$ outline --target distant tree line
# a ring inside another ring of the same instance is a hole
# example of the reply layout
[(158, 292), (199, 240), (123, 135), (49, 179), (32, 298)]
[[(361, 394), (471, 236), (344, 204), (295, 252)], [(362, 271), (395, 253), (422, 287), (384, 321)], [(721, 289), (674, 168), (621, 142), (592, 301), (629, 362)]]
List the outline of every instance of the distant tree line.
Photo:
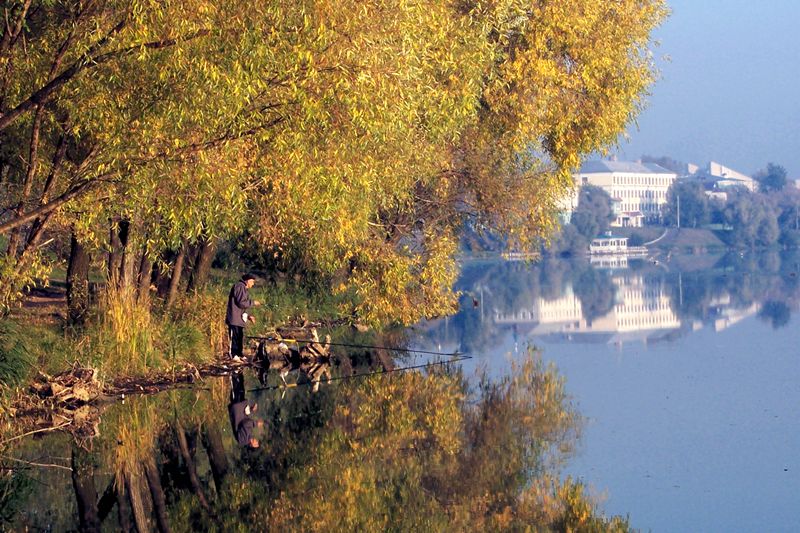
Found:
[(709, 196), (702, 183), (689, 180), (677, 180), (668, 192), (664, 216), (664, 225), (694, 228), (712, 227), (723, 230), (718, 233), (730, 245), (740, 247), (771, 246), (777, 244), (787, 247), (797, 247), (800, 243), (800, 189), (789, 185), (786, 170), (781, 165), (769, 163), (766, 168), (758, 171), (754, 177), (759, 182), (759, 191), (752, 192), (742, 187), (731, 187), (718, 191), (726, 193), (726, 199)]

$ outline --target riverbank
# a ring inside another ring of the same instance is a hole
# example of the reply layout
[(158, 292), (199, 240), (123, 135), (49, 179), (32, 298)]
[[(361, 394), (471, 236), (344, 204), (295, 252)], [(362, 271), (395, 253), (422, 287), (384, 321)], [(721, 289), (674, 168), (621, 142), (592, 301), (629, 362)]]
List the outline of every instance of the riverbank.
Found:
[(723, 251), (730, 248), (724, 241), (720, 239), (716, 232), (709, 229), (648, 227), (629, 228), (614, 228), (613, 233), (620, 236), (639, 239), (643, 243), (652, 243), (647, 245), (650, 250), (681, 252)]
[[(77, 368), (90, 369), (96, 394), (90, 399), (123, 394), (155, 392), (210, 375), (228, 372), (235, 366), (226, 356), (227, 338), (223, 321), (227, 292), (236, 276), (225, 271), (215, 271), (206, 289), (183, 294), (169, 309), (154, 294), (141, 299), (133, 291), (111, 290), (101, 287), (84, 324), (79, 326), (68, 324), (65, 279), (56, 277), (50, 280), (48, 285), (31, 289), (21, 306), (0, 321), (0, 421), (6, 429), (14, 425), (13, 416), (29, 407), (43, 407), (35, 384)], [(249, 335), (273, 335), (282, 327), (313, 323), (335, 332), (341, 337), (350, 331), (337, 319), (337, 302), (332, 296), (312, 295), (287, 283), (258, 284), (250, 293), (264, 304), (255, 311), (256, 322), (247, 329)], [(254, 351), (254, 343), (248, 349)]]

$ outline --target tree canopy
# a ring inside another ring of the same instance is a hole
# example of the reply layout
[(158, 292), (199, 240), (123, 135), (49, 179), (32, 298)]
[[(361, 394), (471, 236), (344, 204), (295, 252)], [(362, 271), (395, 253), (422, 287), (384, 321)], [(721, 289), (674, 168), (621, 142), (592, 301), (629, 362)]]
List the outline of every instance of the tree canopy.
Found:
[(583, 236), (590, 241), (607, 231), (610, 223), (614, 218), (612, 206), (612, 200), (606, 191), (599, 187), (589, 185), (581, 187), (579, 195), (579, 201), (578, 206), (572, 217), (572, 223), (579, 234)]
[[(667, 192), (667, 200), (665, 214), (665, 224), (673, 226), (690, 227), (695, 228), (709, 222), (711, 214), (711, 208), (703, 186), (700, 182), (679, 180), (674, 182)], [(677, 220), (680, 215), (680, 221)]]
[(452, 310), (457, 238), (467, 219), (507, 236), (511, 244), (530, 245), (554, 228), (557, 199), (571, 187), (571, 173), (584, 155), (611, 145), (636, 115), (655, 76), (649, 34), (667, 13), (663, 0), (576, 0), (534, 3), (508, 0), (493, 3), (465, 2), (244, 2), (240, 0), (171, 2), (97, 0), (85, 2), (19, 0), (2, 2), (5, 19), (0, 47), (0, 187), (5, 191), (0, 226), (9, 241), (0, 269), (4, 284), (20, 288), (47, 271), (39, 245), (45, 233), (71, 232), (91, 251), (113, 251), (115, 237), (124, 251), (123, 278), (155, 261), (170, 269), (192, 244), (243, 234), (278, 261), (290, 261), (327, 279), (353, 302), (344, 311), (367, 321), (411, 320)]
[(787, 177), (787, 172), (783, 166), (773, 163), (768, 163), (766, 169), (759, 170), (754, 177), (759, 183), (760, 191), (767, 193), (784, 189), (788, 182)]

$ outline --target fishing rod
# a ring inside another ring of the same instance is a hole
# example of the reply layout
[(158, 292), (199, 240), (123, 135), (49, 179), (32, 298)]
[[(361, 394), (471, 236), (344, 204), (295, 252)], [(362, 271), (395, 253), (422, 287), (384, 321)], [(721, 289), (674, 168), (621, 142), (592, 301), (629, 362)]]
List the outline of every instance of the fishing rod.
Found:
[(369, 345), (344, 343), (327, 342), (301, 339), (283, 338), (256, 336), (249, 336), (246, 338), (272, 341), (277, 342), (314, 343), (324, 345), (359, 348), (380, 349), (395, 351), (447, 356), (450, 357), (464, 355), (457, 351), (450, 353), (430, 351), (414, 349), (393, 347)]
[(367, 377), (375, 375), (380, 375), (415, 369), (426, 368), (432, 366), (442, 365), (459, 362), (468, 359), (472, 359), (472, 356), (461, 354), (451, 355), (449, 360), (443, 361), (438, 361), (404, 367), (390, 369), (335, 377), (330, 378), (325, 381), (319, 380), (311, 380), (307, 382), (259, 387), (247, 390), (247, 392), (284, 389), (305, 386), (311, 386), (317, 383), (327, 383)]

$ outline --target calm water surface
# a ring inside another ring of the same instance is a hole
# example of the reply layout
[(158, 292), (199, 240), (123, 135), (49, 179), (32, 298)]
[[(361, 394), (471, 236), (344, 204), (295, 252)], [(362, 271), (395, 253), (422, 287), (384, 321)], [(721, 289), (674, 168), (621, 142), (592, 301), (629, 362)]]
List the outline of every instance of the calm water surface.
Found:
[[(463, 531), (490, 516), (508, 525), (512, 516), (502, 510), (515, 506), (513, 516), (526, 523), (558, 508), (539, 503), (526, 508), (518, 496), (568, 476), (589, 486), (606, 515), (629, 516), (632, 527), (647, 531), (797, 531), (800, 523), (800, 336), (796, 314), (800, 300), (800, 254), (674, 256), (657, 261), (546, 261), (536, 264), (495, 260), (466, 260), (459, 283), (461, 312), (449, 318), (422, 324), (383, 343), (437, 352), (466, 352), (474, 356), (457, 368), (402, 372), (325, 384), (317, 391), (293, 385), (303, 380), (297, 372), (287, 376), (290, 388), (282, 388), (275, 369), (261, 373), (248, 369), (234, 378), (208, 379), (192, 390), (177, 390), (69, 414), (80, 423), (71, 433), (51, 432), (9, 442), (0, 451), (0, 529), (45, 531), (134, 529), (206, 530), (298, 530), (365, 531)], [(337, 354), (350, 360), (358, 373), (373, 371), (380, 364), (365, 352)], [(392, 352), (398, 366), (425, 362), (431, 355), (408, 357)], [(543, 362), (530, 355), (528, 345), (539, 347)], [(59, 424), (55, 420), (27, 420), (32, 425)], [(558, 376), (565, 378), (564, 389), (550, 386)], [(541, 366), (553, 362), (558, 375)], [(243, 401), (256, 408), (245, 414)], [(489, 381), (472, 377), (483, 371)]]
[(603, 497), (605, 513), (629, 515), (633, 528), (656, 531), (797, 531), (800, 526), (800, 334), (797, 316), (800, 289), (797, 253), (757, 255), (695, 256), (594, 265), (553, 261), (532, 265), (512, 262), (466, 261), (459, 288), (464, 292), (460, 314), (421, 328), (416, 341), (419, 345), (471, 351), (478, 357), (470, 363), (485, 366), (495, 372), (508, 371), (503, 361), (517, 357), (528, 342), (542, 349), (544, 359), (556, 364), (586, 421), (580, 447), (563, 473), (580, 479)]

